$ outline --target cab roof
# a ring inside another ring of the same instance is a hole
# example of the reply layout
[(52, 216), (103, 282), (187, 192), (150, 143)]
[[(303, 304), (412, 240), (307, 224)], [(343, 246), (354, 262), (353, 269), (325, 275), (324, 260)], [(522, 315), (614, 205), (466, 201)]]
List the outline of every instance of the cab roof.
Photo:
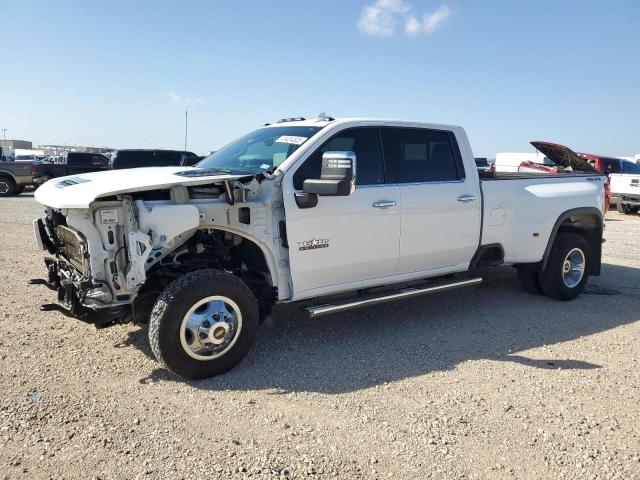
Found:
[(358, 117), (347, 117), (339, 118), (325, 117), (323, 118), (304, 119), (300, 118), (284, 119), (277, 122), (265, 124), (264, 127), (269, 128), (287, 126), (302, 126), (307, 127), (314, 126), (323, 128), (331, 124), (348, 124), (350, 123), (376, 125), (384, 125), (388, 124), (393, 125), (420, 127), (424, 128), (451, 129), (460, 128), (459, 126), (422, 122), (418, 121), (384, 118)]

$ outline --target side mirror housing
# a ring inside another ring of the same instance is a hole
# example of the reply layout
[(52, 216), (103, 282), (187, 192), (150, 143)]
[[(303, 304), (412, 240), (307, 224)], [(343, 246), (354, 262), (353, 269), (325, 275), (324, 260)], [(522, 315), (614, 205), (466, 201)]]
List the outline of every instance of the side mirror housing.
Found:
[(356, 169), (356, 157), (355, 153), (348, 151), (336, 151), (332, 152), (324, 152), (322, 159), (321, 179), (308, 179), (303, 182), (303, 193), (316, 194), (320, 196), (349, 196), (355, 191)]

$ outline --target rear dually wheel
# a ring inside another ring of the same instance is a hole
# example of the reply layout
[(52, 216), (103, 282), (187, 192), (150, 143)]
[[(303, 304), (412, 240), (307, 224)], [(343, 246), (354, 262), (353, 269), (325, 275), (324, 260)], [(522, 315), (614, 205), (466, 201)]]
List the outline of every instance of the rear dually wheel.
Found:
[(588, 280), (591, 257), (589, 244), (583, 236), (575, 233), (561, 232), (556, 237), (544, 270), (540, 272), (539, 279), (542, 292), (549, 297), (560, 300), (572, 300), (582, 292)]

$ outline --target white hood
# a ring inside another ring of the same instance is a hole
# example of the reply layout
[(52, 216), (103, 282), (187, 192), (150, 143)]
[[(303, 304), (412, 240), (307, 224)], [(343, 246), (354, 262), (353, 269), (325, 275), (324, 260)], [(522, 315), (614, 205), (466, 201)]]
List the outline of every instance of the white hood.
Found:
[(209, 184), (213, 182), (239, 178), (241, 176), (224, 174), (220, 175), (194, 176), (195, 177), (175, 175), (179, 172), (198, 169), (186, 167), (147, 167), (139, 168), (105, 171), (55, 178), (47, 182), (38, 188), (35, 193), (35, 200), (43, 205), (55, 208), (88, 208), (97, 198), (111, 195), (159, 189), (180, 185), (191, 186)]

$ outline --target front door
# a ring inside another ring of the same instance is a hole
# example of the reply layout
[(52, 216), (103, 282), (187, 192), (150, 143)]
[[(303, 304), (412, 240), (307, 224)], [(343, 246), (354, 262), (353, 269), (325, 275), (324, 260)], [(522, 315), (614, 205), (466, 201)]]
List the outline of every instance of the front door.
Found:
[[(378, 128), (368, 127), (345, 129), (336, 134), (309, 156), (294, 173), (287, 172), (284, 204), (286, 211), (290, 264), (295, 300), (364, 286), (368, 282), (395, 274), (398, 260), (400, 231), (400, 211), (401, 205), (399, 187), (386, 182), (379, 132)], [(301, 191), (304, 179), (320, 177), (322, 154), (328, 151), (353, 151), (356, 155), (356, 191), (349, 196), (332, 197), (320, 196), (316, 206), (309, 208), (298, 208), (292, 191)]]

